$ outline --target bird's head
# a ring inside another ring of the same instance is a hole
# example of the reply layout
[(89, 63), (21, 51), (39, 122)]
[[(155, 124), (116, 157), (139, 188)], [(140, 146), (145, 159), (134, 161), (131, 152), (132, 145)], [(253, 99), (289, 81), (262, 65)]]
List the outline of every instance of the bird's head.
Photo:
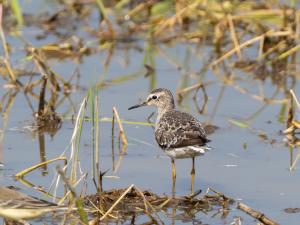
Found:
[(140, 107), (145, 106), (155, 106), (159, 109), (166, 109), (164, 108), (173, 109), (175, 106), (174, 99), (172, 94), (170, 90), (163, 88), (159, 88), (155, 89), (148, 95), (147, 100), (140, 104), (135, 105), (129, 108), (129, 110)]

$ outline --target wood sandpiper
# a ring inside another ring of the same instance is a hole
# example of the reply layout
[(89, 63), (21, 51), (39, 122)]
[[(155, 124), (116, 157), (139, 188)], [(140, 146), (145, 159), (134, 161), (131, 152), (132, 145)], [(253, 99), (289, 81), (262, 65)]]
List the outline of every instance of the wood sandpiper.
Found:
[(192, 169), (191, 173), (192, 179), (191, 189), (194, 193), (194, 186), (195, 172), (194, 165), (196, 156), (202, 155), (211, 148), (207, 145), (208, 139), (205, 130), (199, 121), (189, 114), (187, 113), (176, 110), (173, 96), (170, 90), (163, 88), (156, 88), (148, 96), (146, 101), (140, 104), (135, 105), (129, 108), (129, 110), (143, 106), (156, 106), (158, 111), (155, 127), (155, 137), (158, 144), (167, 155), (171, 158), (172, 164), (173, 192), (175, 190), (176, 174), (175, 159), (180, 158), (192, 158)]

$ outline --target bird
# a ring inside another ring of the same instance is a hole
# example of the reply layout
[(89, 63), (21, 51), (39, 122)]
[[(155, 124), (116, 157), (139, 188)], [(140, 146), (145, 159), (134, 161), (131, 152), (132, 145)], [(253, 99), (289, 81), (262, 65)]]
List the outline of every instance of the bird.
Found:
[(173, 189), (175, 189), (176, 175), (175, 159), (188, 158), (192, 158), (192, 165), (191, 176), (192, 176), (191, 189), (193, 194), (194, 190), (195, 168), (194, 169), (195, 157), (202, 155), (212, 148), (206, 143), (210, 142), (203, 126), (198, 120), (188, 113), (176, 110), (174, 99), (171, 91), (165, 88), (157, 88), (152, 90), (145, 101), (139, 104), (129, 107), (128, 110), (130, 110), (145, 106), (155, 106), (157, 109), (157, 116), (155, 126), (155, 137), (156, 141), (162, 150), (171, 158), (172, 168)]

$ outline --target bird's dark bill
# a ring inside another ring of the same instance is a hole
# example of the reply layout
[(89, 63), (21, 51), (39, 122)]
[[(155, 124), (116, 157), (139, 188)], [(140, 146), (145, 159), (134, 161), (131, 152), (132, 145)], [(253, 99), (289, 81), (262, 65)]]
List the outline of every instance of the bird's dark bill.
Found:
[(147, 104), (147, 102), (143, 102), (143, 103), (132, 106), (127, 109), (130, 110), (144, 106), (148, 105)]

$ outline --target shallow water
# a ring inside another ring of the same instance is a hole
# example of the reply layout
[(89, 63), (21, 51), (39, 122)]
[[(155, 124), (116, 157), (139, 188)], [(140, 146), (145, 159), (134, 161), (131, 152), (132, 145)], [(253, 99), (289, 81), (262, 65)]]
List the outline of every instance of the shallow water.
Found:
[[(209, 68), (202, 78), (208, 97), (207, 107), (204, 114), (199, 114), (192, 99), (193, 93), (185, 97), (179, 108), (192, 114), (201, 121), (210, 123), (220, 128), (209, 137), (213, 149), (204, 156), (196, 159), (196, 176), (195, 189), (201, 188), (204, 192), (211, 187), (260, 211), (281, 224), (299, 224), (300, 213), (290, 214), (283, 212), (285, 208), (300, 207), (299, 197), (300, 173), (298, 164), (292, 171), (289, 170), (291, 163), (299, 153), (299, 149), (291, 149), (283, 142), (284, 136), (279, 133), (287, 127), (279, 119), (282, 104), (266, 104), (240, 91), (239, 86), (244, 88), (254, 95), (258, 95), (263, 90), (265, 97), (271, 97), (277, 91), (276, 100), (285, 98), (283, 87), (272, 83), (268, 77), (265, 81), (253, 79), (254, 73), (246, 73), (232, 67), (228, 67), (229, 71), (242, 80), (226, 85), (220, 77), (226, 74), (221, 69), (218, 73)], [(81, 63), (76, 63), (71, 60), (52, 60), (48, 62), (53, 69), (67, 79), (73, 72), (76, 67), (80, 70), (80, 88), (70, 96), (77, 111), (82, 100), (87, 93), (88, 88), (101, 80), (106, 81), (137, 73), (134, 77), (100, 89), (100, 117), (112, 117), (112, 107), (116, 106), (122, 119), (132, 121), (145, 121), (154, 108), (144, 108), (128, 111), (128, 107), (141, 101), (153, 87), (167, 87), (175, 94), (177, 89), (195, 84), (200, 79), (195, 74), (203, 68), (212, 50), (206, 46), (199, 49), (190, 44), (177, 44), (172, 46), (156, 45), (164, 52), (172, 57), (182, 69), (180, 71), (164, 57), (157, 49), (154, 53), (156, 73), (154, 77), (145, 77), (144, 61), (146, 42), (140, 41), (136, 43), (143, 51), (115, 49), (114, 55), (107, 70), (103, 66), (106, 56), (105, 52), (84, 57)], [(171, 161), (160, 149), (155, 142), (153, 129), (149, 126), (143, 126), (123, 124), (129, 142), (126, 155), (122, 156), (118, 155), (117, 142), (115, 146), (116, 155), (112, 158), (111, 135), (111, 122), (101, 122), (100, 127), (101, 170), (108, 172), (103, 184), (105, 189), (126, 187), (133, 184), (142, 189), (147, 189), (160, 194), (171, 194)], [(59, 156), (69, 145), (75, 124), (69, 118), (75, 114), (70, 103), (66, 100), (56, 111), (65, 118), (62, 127), (53, 138), (45, 134), (45, 154), (41, 156), (38, 136), (31, 133), (27, 127), (33, 122), (32, 113), (23, 94), (18, 92), (9, 113), (2, 115), (1, 124), (3, 129), (0, 150), (0, 161), (5, 165), (0, 171), (0, 180), (2, 185), (14, 185), (20, 187), (24, 193), (46, 198), (11, 177), (22, 170), (40, 162), (42, 158), (49, 160)], [(175, 218), (176, 224), (188, 223), (219, 224), (230, 224), (236, 216), (241, 216), (245, 224), (256, 224), (253, 219), (240, 211), (233, 209), (225, 219), (212, 214), (196, 214), (194, 219)], [(176, 195), (186, 195), (190, 193), (190, 181), (191, 159), (176, 160), (177, 176)], [(90, 170), (92, 151), (90, 123), (86, 122), (84, 126), (80, 156), (81, 169), (86, 172)], [(26, 179), (38, 186), (49, 188), (54, 176), (55, 165), (50, 164), (45, 171), (39, 170), (27, 175)], [(24, 28), (23, 36), (37, 46), (56, 40), (50, 36), (45, 40), (37, 41), (34, 36), (35, 28)], [(7, 38), (16, 51), (21, 47), (15, 39), (9, 36)], [(238, 126), (231, 122), (235, 120), (248, 122), (249, 127)], [(295, 93), (300, 97), (300, 87), (298, 81), (293, 88)], [(203, 100), (202, 94), (199, 90), (197, 101), (201, 106)], [(96, 192), (90, 179), (88, 189), (90, 193)], [(163, 220), (169, 225), (172, 219), (163, 215)], [(246, 52), (250, 55), (257, 51), (254, 47)], [(14, 57), (15, 60), (25, 57), (20, 53)], [(8, 91), (2, 88), (0, 92), (1, 97)], [(263, 139), (258, 135), (264, 133), (268, 139)], [(141, 217), (137, 222), (146, 222), (145, 218)], [(33, 107), (37, 109), (37, 101), (33, 101)], [(112, 171), (114, 166), (118, 167), (116, 172)], [(33, 4), (24, 4), (25, 8)], [(1, 79), (1, 86), (6, 83)]]

